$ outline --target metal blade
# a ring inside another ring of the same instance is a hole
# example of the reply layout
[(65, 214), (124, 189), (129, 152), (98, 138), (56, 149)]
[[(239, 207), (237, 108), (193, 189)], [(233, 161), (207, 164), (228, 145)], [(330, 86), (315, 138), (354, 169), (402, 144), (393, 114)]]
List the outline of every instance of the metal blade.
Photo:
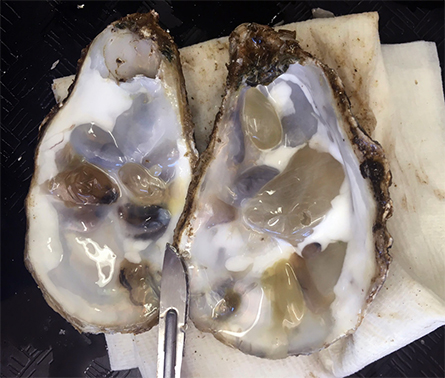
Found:
[(183, 264), (175, 249), (169, 244), (167, 244), (164, 258), (161, 282), (158, 349), (157, 372), (157, 378), (180, 378), (182, 359), (184, 349), (185, 327), (187, 312), (188, 296), (187, 279)]

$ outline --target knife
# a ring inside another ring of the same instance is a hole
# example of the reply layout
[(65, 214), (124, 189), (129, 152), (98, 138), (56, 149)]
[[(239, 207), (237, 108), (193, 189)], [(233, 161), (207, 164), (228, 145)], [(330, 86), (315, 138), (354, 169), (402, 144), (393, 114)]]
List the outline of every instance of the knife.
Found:
[(157, 373), (157, 378), (179, 378), (181, 373), (182, 358), (184, 350), (185, 330), (188, 302), (188, 290), (186, 273), (182, 262), (174, 247), (167, 243), (165, 253), (161, 281), (161, 289), (160, 300), (158, 346)]

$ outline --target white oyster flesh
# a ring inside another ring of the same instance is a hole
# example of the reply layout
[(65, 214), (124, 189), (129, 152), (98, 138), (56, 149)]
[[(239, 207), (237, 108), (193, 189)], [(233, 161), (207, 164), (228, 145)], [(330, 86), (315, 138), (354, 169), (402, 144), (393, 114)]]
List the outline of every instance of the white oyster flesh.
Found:
[(353, 143), (348, 132), (352, 117), (341, 113), (337, 97), (322, 65), (308, 57), (306, 61), (292, 63), (284, 73), (268, 84), (251, 86), (244, 81), (233, 89), (230, 85), (221, 110), (221, 116), (215, 125), (216, 131), (200, 167), (201, 177), (193, 193), (195, 197), (188, 223), (181, 234), (179, 245), (187, 264), (190, 282), (190, 317), (199, 329), (211, 332), (220, 340), (246, 353), (269, 358), (279, 358), (297, 354), (307, 354), (322, 348), (355, 329), (360, 322), (380, 271), (373, 232), (377, 211), (377, 204), (370, 182), (363, 177)]
[(51, 306), (68, 319), (77, 329), (88, 332), (139, 331), (148, 329), (157, 322), (160, 276), (165, 245), (172, 240), (173, 232), (184, 205), (186, 193), (191, 177), (195, 156), (190, 126), (184, 116), (185, 101), (176, 47), (171, 47), (166, 57), (161, 48), (172, 43), (157, 26), (155, 14), (129, 16), (111, 25), (92, 42), (84, 59), (69, 97), (57, 112), (46, 122), (36, 156), (36, 169), (27, 202), (29, 224), (28, 231), (26, 263)]

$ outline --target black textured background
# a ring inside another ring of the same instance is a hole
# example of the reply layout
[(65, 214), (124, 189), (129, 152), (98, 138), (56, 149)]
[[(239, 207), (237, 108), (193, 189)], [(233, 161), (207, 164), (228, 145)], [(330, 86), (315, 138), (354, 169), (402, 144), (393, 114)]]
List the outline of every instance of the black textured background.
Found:
[[(39, 290), (24, 266), (23, 259), (26, 225), (24, 202), (32, 176), (34, 151), (37, 141), (39, 124), (55, 103), (50, 87), (53, 79), (74, 73), (81, 50), (109, 23), (129, 13), (156, 10), (160, 15), (161, 26), (168, 29), (180, 47), (227, 35), (240, 23), (251, 21), (272, 25), (310, 19), (311, 9), (318, 7), (333, 11), (337, 15), (374, 11), (380, 13), (380, 33), (382, 43), (399, 43), (420, 40), (429, 40), (437, 43), (443, 74), (444, 60), (444, 1), (423, 2), (363, 1), (247, 2), (133, 1), (1, 1), (1, 137), (1, 189), (2, 203), (1, 214), (1, 377), (135, 377), (140, 375), (136, 369), (124, 372), (110, 372), (103, 336), (80, 334), (45, 303)], [(444, 377), (444, 328), (441, 329), (372, 364), (353, 376), (358, 377)], [(52, 64), (58, 60), (58, 65), (51, 71)]]

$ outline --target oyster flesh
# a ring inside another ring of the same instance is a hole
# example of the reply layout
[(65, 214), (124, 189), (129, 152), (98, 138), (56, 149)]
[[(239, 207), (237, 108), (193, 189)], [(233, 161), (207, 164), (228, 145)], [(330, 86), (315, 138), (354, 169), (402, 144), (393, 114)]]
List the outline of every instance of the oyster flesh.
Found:
[(82, 53), (76, 78), (65, 101), (54, 109), (41, 125), (41, 135), (36, 154), (35, 171), (27, 201), (28, 232), (25, 259), (27, 267), (42, 290), (47, 302), (79, 330), (87, 332), (139, 332), (149, 329), (157, 322), (160, 276), (165, 244), (171, 241), (176, 224), (182, 211), (197, 156), (193, 141), (193, 130), (177, 48), (169, 35), (159, 27), (157, 13), (133, 14), (113, 23), (97, 36)]
[(361, 129), (352, 114), (342, 83), (334, 71), (301, 49), (292, 32), (278, 31), (256, 24), (244, 24), (235, 29), (230, 38), (230, 59), (225, 97), (215, 123), (209, 146), (202, 156), (191, 184), (185, 210), (178, 224), (175, 241), (187, 265), (190, 285), (190, 317), (200, 330), (213, 333), (216, 338), (246, 353), (266, 358), (282, 358), (289, 355), (308, 354), (326, 347), (343, 336), (352, 333), (359, 325), (366, 309), (385, 280), (390, 260), (388, 250), (392, 241), (386, 229), (386, 221), (393, 211), (388, 191), (391, 176), (382, 148)]

